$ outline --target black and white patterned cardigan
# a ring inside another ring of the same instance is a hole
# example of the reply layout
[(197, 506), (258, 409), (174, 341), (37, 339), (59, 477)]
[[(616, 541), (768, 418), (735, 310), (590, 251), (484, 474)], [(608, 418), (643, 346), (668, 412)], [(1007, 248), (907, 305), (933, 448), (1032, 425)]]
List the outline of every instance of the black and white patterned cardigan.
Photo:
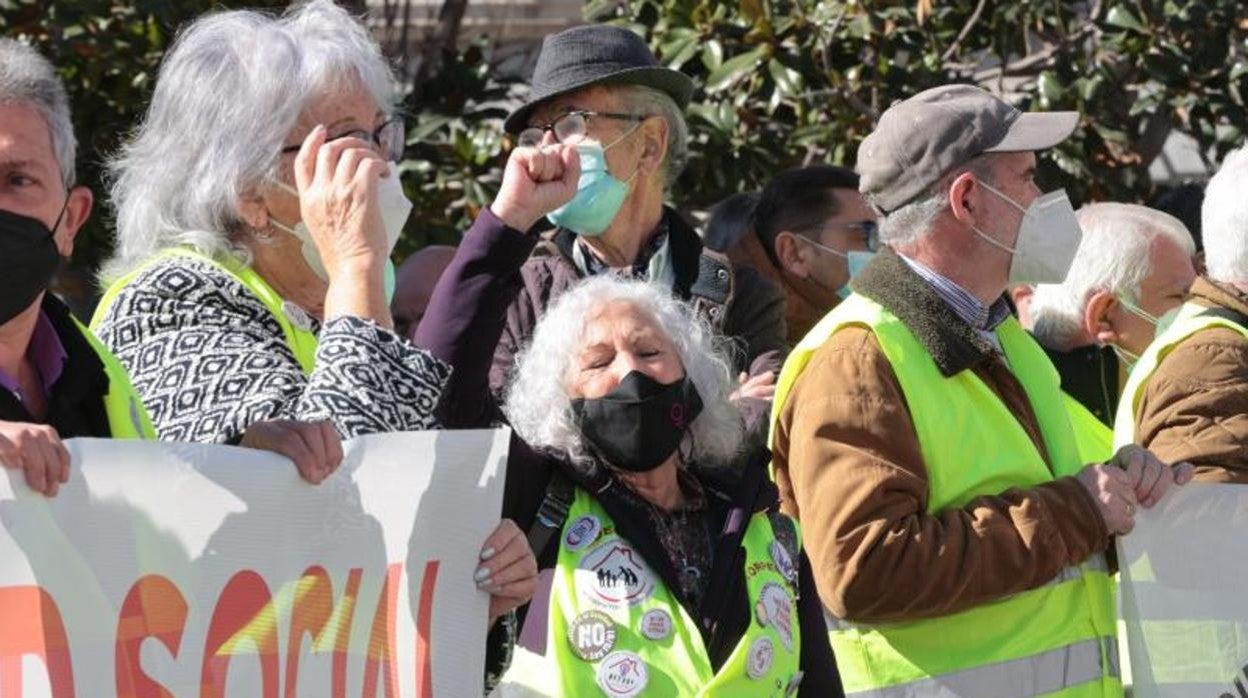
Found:
[(428, 429), (435, 427), (434, 410), (451, 368), (392, 332), (368, 320), (350, 316), (333, 317), (317, 329), (318, 343), (312, 375), (305, 375), (270, 310), (239, 281), (211, 263), (176, 254), (144, 270), (120, 291), (102, 319), (96, 333), (125, 366), (162, 440), (237, 444), (250, 424), (271, 419), (331, 420), (343, 439), (371, 433)]

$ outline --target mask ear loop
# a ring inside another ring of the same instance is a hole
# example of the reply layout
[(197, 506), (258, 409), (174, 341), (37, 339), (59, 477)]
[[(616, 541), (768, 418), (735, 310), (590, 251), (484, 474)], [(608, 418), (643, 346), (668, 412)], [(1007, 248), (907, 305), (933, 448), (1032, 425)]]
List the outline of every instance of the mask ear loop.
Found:
[(62, 207), (53, 225), (48, 231), (55, 241), (55, 234), (61, 223), (67, 210), (68, 202), (70, 196), (70, 192), (67, 192), (66, 196), (63, 202)]
[[(630, 129), (607, 145), (603, 146), (604, 160), (604, 168), (606, 167), (605, 156), (606, 151), (613, 147), (636, 132), (644, 122), (644, 119), (635, 123)], [(636, 177), (640, 169), (639, 163), (632, 174), (629, 178), (622, 181), (626, 186), (630, 186), (633, 181)]]
[(695, 437), (693, 431), (688, 429), (677, 450), (678, 459), (683, 468), (692, 463), (692, 459), (696, 451)]
[[(974, 181), (981, 186), (1007, 202), (1018, 210), (1025, 219), (1027, 211), (1011, 198), (990, 185), (976, 178)], [(996, 247), (1013, 255), (1017, 253), (1017, 247), (1012, 248), (992, 238), (977, 227), (972, 225), (971, 228), (982, 240)]]
[[(298, 200), (301, 199), (298, 190), (277, 178), (273, 178), (273, 184), (283, 191), (292, 195)], [(298, 238), (292, 226), (288, 226), (277, 220), (270, 214), (268, 218), (269, 225)], [(262, 243), (267, 243), (272, 242), (274, 235), (267, 230), (253, 229), (254, 237)]]

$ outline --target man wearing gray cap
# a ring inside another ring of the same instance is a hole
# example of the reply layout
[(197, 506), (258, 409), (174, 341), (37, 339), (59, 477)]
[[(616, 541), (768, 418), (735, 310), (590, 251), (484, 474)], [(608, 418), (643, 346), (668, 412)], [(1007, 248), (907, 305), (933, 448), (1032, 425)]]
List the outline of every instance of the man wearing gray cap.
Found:
[(1190, 465), (1170, 469), (1139, 447), (1123, 448), (1108, 465), (1081, 463), (1053, 366), (1011, 315), (1003, 296), (1008, 283), (1061, 283), (1082, 236), (1065, 192), (1042, 193), (1034, 181), (1036, 151), (1055, 146), (1070, 134), (1079, 120), (1076, 113), (1023, 113), (979, 88), (959, 85), (930, 89), (888, 109), (858, 152), (861, 191), (880, 214), (880, 241), (888, 246), (852, 281), (853, 294), (818, 324), (788, 359), (777, 385), (772, 436), (776, 480), (787, 512), (800, 518), (847, 696), (1119, 696), (1114, 606), (1104, 553), (1112, 535), (1130, 531), (1136, 506), (1152, 507), (1169, 488), (1191, 479)]
[(672, 294), (690, 303), (706, 322), (736, 345), (734, 370), (745, 375), (737, 397), (759, 398), (744, 408), (764, 427), (776, 376), (788, 347), (785, 339), (783, 297), (777, 287), (752, 268), (734, 268), (723, 254), (704, 248), (698, 235), (663, 199), (687, 158), (688, 130), (682, 113), (693, 92), (693, 83), (684, 73), (661, 66), (640, 36), (620, 26), (591, 25), (572, 28), (545, 38), (535, 67), (529, 100), (506, 118), (505, 127), (521, 146), (575, 145), (580, 155), (581, 173), (576, 197), (546, 217), (555, 227), (521, 270), (524, 288), (510, 310), (491, 373), (491, 385), (497, 392), (506, 381), (516, 354), (549, 304), (583, 278), (608, 273), (644, 279), (670, 289)]

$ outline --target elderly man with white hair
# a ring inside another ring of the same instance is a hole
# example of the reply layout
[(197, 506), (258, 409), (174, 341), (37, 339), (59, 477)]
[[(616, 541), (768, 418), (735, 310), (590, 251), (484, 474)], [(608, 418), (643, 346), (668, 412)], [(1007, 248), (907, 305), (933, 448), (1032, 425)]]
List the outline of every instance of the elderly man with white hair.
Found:
[[(733, 341), (733, 370), (743, 375), (739, 396), (770, 400), (775, 376), (786, 352), (783, 297), (778, 289), (751, 267), (734, 267), (724, 255), (704, 247), (696, 231), (663, 201), (687, 158), (688, 134), (683, 112), (693, 92), (693, 81), (681, 72), (660, 65), (641, 38), (626, 28), (604, 25), (580, 26), (546, 37), (534, 71), (529, 101), (508, 116), (505, 126), (520, 145), (550, 147), (557, 143), (575, 146), (582, 163), (576, 196), (545, 216), (557, 228), (541, 242), (522, 271), (523, 289), (513, 304), (492, 366), (491, 385), (499, 393), (515, 364), (515, 356), (532, 335), (533, 327), (553, 301), (584, 278), (608, 274), (650, 281), (691, 304), (717, 333)], [(748, 402), (761, 425), (768, 402)]]
[(1036, 152), (1058, 145), (1078, 123), (1077, 113), (1023, 113), (982, 89), (952, 84), (925, 91), (886, 110), (859, 149), (860, 190), (880, 214), (880, 240), (887, 245), (850, 284), (854, 292), (813, 329), (791, 354), (778, 381), (772, 436), (776, 479), (785, 512), (799, 517), (847, 696), (1122, 696), (1116, 658), (1113, 592), (1104, 555), (1113, 535), (1131, 531), (1137, 507), (1152, 507), (1168, 489), (1190, 478), (1190, 467), (1171, 468), (1137, 447), (1124, 449), (1107, 462), (1087, 462), (1078, 451), (1052, 363), (1012, 316), (1004, 296), (1007, 284), (1064, 282), (1081, 235), (1074, 211), (1062, 191), (1043, 192), (1035, 182)]
[(1140, 443), (1164, 458), (1193, 462), (1197, 479), (1213, 482), (1248, 482), (1248, 330), (1248, 198), (1243, 194), (1248, 183), (1248, 149), (1240, 149), (1227, 156), (1220, 171), (1208, 183), (1202, 210), (1202, 224), (1208, 267), (1207, 275), (1197, 278), (1186, 301), (1171, 324), (1164, 329), (1136, 363), (1125, 387), (1115, 423), (1115, 443)]
[(151, 436), (151, 426), (123, 368), (73, 317), (67, 307), (48, 290), (62, 259), (71, 256), (75, 237), (92, 210), (92, 190), (75, 183), (75, 140), (66, 93), (52, 66), (32, 48), (11, 39), (0, 39), (0, 190), (0, 465), (22, 471), (28, 487), (52, 497), (69, 476), (70, 459), (61, 439), (73, 437), (126, 437)]
[(1195, 245), (1192, 236), (1179, 220), (1163, 212), (1135, 204), (1098, 203), (1085, 206), (1076, 213), (1084, 235), (1064, 283), (1036, 285), (1031, 300), (1032, 333), (1059, 371), (1063, 391), (1072, 398), (1072, 421), (1077, 430), (1098, 436), (1107, 450), (1113, 439), (1109, 430), (1128, 371), (1153, 339), (1158, 328), (1180, 307), (1196, 275), (1193, 260)]

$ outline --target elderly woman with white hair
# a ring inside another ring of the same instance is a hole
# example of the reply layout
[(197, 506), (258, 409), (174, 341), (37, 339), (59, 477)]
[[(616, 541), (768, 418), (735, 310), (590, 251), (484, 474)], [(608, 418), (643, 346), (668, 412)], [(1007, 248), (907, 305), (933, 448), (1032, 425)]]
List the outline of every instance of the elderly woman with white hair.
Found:
[(508, 308), (522, 289), (521, 269), (539, 239), (528, 232), (534, 220), (571, 198), (580, 169), (574, 147), (550, 143), (540, 148), (520, 147), (511, 155), (499, 196), (468, 232), (439, 283), (414, 341), (454, 367), (439, 409), (443, 425), (471, 429), (505, 421), (513, 427), (503, 511), (526, 529), (542, 570), (534, 602), (525, 612), (516, 655), (499, 688), (500, 695), (704, 696), (709, 695), (843, 695), (797, 523), (777, 510), (778, 495), (766, 472), (767, 452), (744, 446), (745, 424), (730, 396), (736, 384), (715, 332), (685, 303), (657, 285), (606, 274), (577, 284), (554, 301), (535, 325), (531, 340), (518, 357), (503, 409), (491, 394), (490, 373), (494, 344), (508, 321)]
[[(313, 0), (276, 17), (249, 10), (209, 14), (185, 28), (164, 60), (147, 116), (112, 165), (118, 248), (104, 275), (111, 282), (93, 322), (98, 333), (129, 371), (162, 440), (236, 444), (272, 450), (292, 458), (304, 479), (316, 484), (329, 477), (343, 457), (339, 439), (371, 433), (426, 429), (434, 426), (433, 411), (449, 368), (394, 333), (385, 290), (385, 268), (409, 211), (394, 164), (401, 156), (405, 130), (395, 114), (395, 80), (365, 26), (328, 0)], [(505, 520), (483, 546), (492, 569), (508, 573), (508, 583), (490, 584), (492, 619), (526, 600), (533, 587), (533, 557), (515, 525)]]

